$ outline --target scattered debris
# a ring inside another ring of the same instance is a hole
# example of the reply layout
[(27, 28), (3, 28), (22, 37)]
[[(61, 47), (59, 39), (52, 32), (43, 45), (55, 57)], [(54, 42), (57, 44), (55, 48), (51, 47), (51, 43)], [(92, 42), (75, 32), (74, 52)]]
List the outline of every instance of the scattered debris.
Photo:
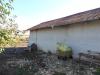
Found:
[[(78, 75), (79, 72), (79, 68), (78, 65), (75, 64), (72, 64), (72, 60), (71, 59), (65, 60), (67, 61), (61, 60), (59, 60), (57, 56), (54, 54), (50, 53), (46, 53), (40, 50), (34, 53), (37, 53), (34, 55), (33, 51), (32, 53), (28, 53), (24, 54), (20, 57), (18, 59), (15, 55), (14, 57), (10, 59), (7, 59), (3, 62), (2, 60), (2, 64), (0, 61), (0, 75)], [(89, 70), (83, 69), (82, 73), (83, 73), (82, 75), (93, 75)], [(88, 74), (86, 72), (88, 71)], [(73, 66), (74, 65), (74, 68)], [(80, 75), (81, 73), (79, 74)]]

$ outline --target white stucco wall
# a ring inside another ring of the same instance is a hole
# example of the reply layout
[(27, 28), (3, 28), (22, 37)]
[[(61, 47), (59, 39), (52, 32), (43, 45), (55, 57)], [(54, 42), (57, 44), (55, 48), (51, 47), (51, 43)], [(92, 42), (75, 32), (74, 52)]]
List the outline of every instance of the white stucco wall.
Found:
[(29, 38), (29, 42), (28, 46), (29, 46), (33, 43), (36, 43), (36, 37), (37, 39), (36, 35), (36, 31), (32, 32), (30, 32)]
[[(34, 43), (38, 43), (36, 44), (40, 47), (39, 48), (45, 51), (51, 50), (49, 51), (55, 52), (56, 50), (56, 43), (59, 42), (64, 42), (66, 43), (73, 48), (73, 51), (74, 55), (75, 55), (80, 52), (88, 50), (91, 50), (100, 51), (100, 20), (97, 21), (87, 22), (83, 23), (79, 23), (60, 27), (54, 27), (54, 29), (48, 28), (50, 29), (42, 29), (37, 31), (37, 36), (36, 35), (36, 32), (34, 31), (30, 33), (29, 44), (31, 45), (34, 41)], [(36, 42), (36, 36), (37, 37), (37, 40)]]

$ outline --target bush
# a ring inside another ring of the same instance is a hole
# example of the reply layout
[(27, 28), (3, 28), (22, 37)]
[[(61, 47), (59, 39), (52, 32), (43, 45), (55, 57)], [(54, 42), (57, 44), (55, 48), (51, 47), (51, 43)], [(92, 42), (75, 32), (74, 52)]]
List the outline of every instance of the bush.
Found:
[(97, 68), (95, 73), (93, 74), (96, 75), (100, 75), (100, 68)]
[(69, 58), (72, 57), (72, 48), (68, 46), (68, 45), (64, 43), (59, 43), (58, 41), (57, 46), (57, 52), (58, 56), (65, 57)]

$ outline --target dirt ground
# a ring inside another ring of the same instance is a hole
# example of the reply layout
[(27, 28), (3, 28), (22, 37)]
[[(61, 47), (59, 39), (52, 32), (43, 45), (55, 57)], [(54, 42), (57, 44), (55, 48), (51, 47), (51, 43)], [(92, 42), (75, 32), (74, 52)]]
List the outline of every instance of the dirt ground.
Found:
[(30, 53), (26, 52), (18, 55), (14, 54), (10, 57), (6, 57), (8, 56), (4, 54), (0, 55), (0, 75), (93, 75), (91, 69), (86, 66), (85, 65), (79, 69), (80, 68), (78, 64), (72, 61), (72, 59), (63, 60), (59, 60), (55, 54), (47, 53), (40, 51), (36, 53)]

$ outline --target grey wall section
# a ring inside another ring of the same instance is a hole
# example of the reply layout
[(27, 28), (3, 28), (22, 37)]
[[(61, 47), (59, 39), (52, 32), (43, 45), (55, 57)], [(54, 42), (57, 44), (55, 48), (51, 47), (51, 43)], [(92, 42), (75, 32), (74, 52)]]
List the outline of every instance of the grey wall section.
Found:
[[(42, 29), (37, 31), (37, 36), (36, 35), (36, 32), (35, 31), (31, 32), (30, 37), (29, 45), (30, 44), (34, 43), (33, 42), (37, 43), (38, 47), (39, 45), (39, 48), (45, 51), (49, 51), (47, 50), (54, 52), (56, 52), (56, 46), (57, 42), (64, 42), (66, 43), (73, 48), (73, 52), (75, 56), (76, 55), (80, 52), (84, 52), (88, 50), (92, 50), (99, 51), (100, 53), (100, 20), (96, 20), (98, 21), (94, 21), (81, 23), (74, 24), (60, 27), (55, 27), (52, 29), (53, 28), (47, 29)], [(36, 37), (37, 37), (37, 41), (37, 42), (36, 41)]]
[(28, 47), (29, 46), (33, 43), (36, 43), (37, 37), (36, 38), (37, 34), (37, 31), (33, 31), (35, 32), (30, 32), (29, 41)]

